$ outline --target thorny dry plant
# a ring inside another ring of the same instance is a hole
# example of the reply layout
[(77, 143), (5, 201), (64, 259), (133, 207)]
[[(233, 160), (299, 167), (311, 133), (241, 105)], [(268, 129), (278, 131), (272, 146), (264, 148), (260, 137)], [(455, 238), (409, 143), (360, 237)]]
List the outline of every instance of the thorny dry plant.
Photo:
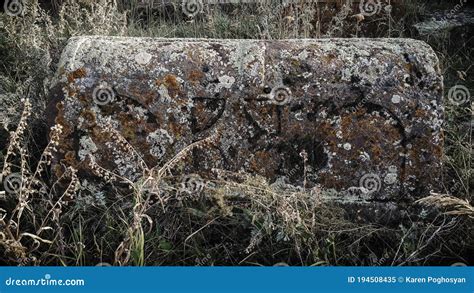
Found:
[[(31, 112), (31, 105), (28, 99), (22, 100), (25, 106), (16, 131), (12, 132), (10, 141), (0, 177), (5, 185), (5, 197), (12, 197), (16, 205), (9, 213), (4, 209), (0, 209), (0, 238), (0, 243), (5, 249), (5, 253), (10, 253), (19, 260), (20, 264), (34, 263), (36, 259), (28, 257), (30, 253), (36, 251), (42, 243), (51, 245), (53, 241), (43, 238), (43, 232), (54, 229), (48, 225), (58, 219), (58, 215), (61, 211), (61, 206), (68, 203), (64, 199), (73, 197), (78, 186), (78, 180), (75, 168), (69, 167), (60, 180), (67, 178), (71, 181), (58, 199), (54, 187), (50, 188), (45, 184), (42, 176), (51, 161), (53, 153), (58, 145), (62, 129), (59, 125), (51, 128), (50, 141), (43, 151), (35, 168), (31, 168), (25, 132)], [(31, 202), (36, 199), (41, 200), (48, 211), (44, 219), (38, 215)], [(25, 238), (30, 238), (33, 242), (21, 241)]]
[[(135, 205), (133, 207), (133, 219), (127, 230), (126, 237), (119, 245), (115, 252), (115, 259), (114, 264), (121, 265), (125, 265), (130, 262), (131, 252), (138, 251), (143, 252), (144, 240), (144, 233), (142, 223), (143, 219), (147, 219), (150, 229), (153, 225), (153, 220), (147, 213), (151, 206), (152, 199), (158, 199), (164, 213), (167, 199), (162, 197), (161, 188), (161, 181), (165, 176), (170, 174), (172, 169), (192, 151), (192, 150), (207, 147), (212, 144), (217, 136), (217, 131), (208, 137), (193, 143), (187, 146), (162, 166), (157, 166), (149, 168), (141, 156), (130, 143), (128, 143), (124, 137), (111, 127), (109, 129), (117, 140), (129, 153), (133, 153), (140, 161), (139, 165), (142, 167), (142, 177), (135, 181), (129, 179), (109, 171), (99, 166), (92, 157), (89, 157), (92, 169), (105, 180), (116, 179), (120, 179), (128, 184), (133, 191)], [(138, 257), (135, 254), (135, 264), (144, 265), (145, 260), (142, 252)]]

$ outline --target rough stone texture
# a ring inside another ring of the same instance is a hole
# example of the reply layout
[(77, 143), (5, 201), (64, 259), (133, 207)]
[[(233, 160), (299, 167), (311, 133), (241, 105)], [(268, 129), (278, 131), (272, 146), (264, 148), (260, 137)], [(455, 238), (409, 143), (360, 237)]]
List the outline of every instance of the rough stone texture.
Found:
[(161, 165), (188, 145), (205, 138), (218, 131), (214, 145), (193, 151), (176, 170), (176, 174), (198, 173), (202, 178), (214, 178), (213, 168), (261, 174), (272, 180), (285, 181), (297, 185), (303, 185), (305, 170), (302, 155), (307, 154), (306, 171), (307, 187), (321, 184), (324, 188), (337, 191), (332, 200), (346, 202), (408, 203), (435, 188), (439, 178), (443, 142), (442, 125), (443, 113), (442, 98), (443, 86), (436, 55), (428, 45), (419, 41), (404, 39), (342, 39), (266, 41), (254, 40), (208, 40), (96, 37), (79, 37), (71, 39), (63, 54), (52, 94), (51, 117), (65, 128), (54, 168), (57, 176), (61, 174), (61, 166), (72, 165), (93, 177), (87, 163), (89, 155), (101, 166), (135, 181), (142, 175), (136, 159), (120, 147), (107, 128), (109, 124), (126, 138), (150, 166)]

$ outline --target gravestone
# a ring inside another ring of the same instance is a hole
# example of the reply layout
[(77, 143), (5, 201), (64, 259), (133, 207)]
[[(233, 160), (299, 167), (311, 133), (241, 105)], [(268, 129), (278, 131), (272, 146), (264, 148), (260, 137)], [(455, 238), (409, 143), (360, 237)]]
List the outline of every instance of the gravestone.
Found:
[[(54, 85), (51, 90), (50, 121), (64, 126), (60, 144), (53, 163), (55, 176), (61, 176), (65, 166), (73, 166), (92, 179), (96, 175), (90, 165), (91, 160), (103, 168), (135, 182), (142, 176), (139, 156), (150, 166), (161, 166), (190, 144), (212, 137), (212, 142), (192, 151), (175, 170), (175, 174), (197, 174), (204, 179), (215, 179), (215, 170), (259, 174), (271, 181), (280, 181), (309, 188), (318, 186), (338, 192), (331, 200), (346, 203), (371, 203), (374, 213), (379, 212), (379, 205), (411, 202), (435, 189), (439, 181), (443, 143), (443, 85), (436, 55), (428, 45), (420, 41), (403, 39), (238, 40), (126, 38), (90, 36), (72, 38), (63, 53)], [(123, 147), (117, 133), (134, 148)]]

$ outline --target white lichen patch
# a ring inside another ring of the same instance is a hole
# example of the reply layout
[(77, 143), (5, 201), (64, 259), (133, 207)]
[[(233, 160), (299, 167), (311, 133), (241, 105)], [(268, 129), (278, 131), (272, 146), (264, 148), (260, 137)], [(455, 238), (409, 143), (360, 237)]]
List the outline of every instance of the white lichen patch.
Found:
[(149, 134), (146, 139), (147, 143), (149, 143), (151, 147), (150, 146), (150, 151), (149, 151), (151, 155), (158, 158), (162, 158), (166, 153), (166, 146), (167, 146), (171, 145), (174, 141), (173, 139), (165, 129), (157, 129), (157, 130)]
[(401, 96), (397, 95), (393, 95), (391, 99), (392, 103), (397, 104), (399, 104), (400, 103), (402, 99)]
[(385, 183), (389, 185), (395, 184), (397, 181), (397, 176), (398, 178), (397, 174), (393, 173), (389, 173), (385, 176), (384, 180), (384, 184)]
[(162, 102), (166, 102), (167, 103), (171, 102), (171, 98), (168, 91), (167, 87), (165, 85), (161, 85), (159, 89), (158, 90), (159, 95), (162, 100)]
[(216, 89), (218, 92), (221, 91), (222, 88), (229, 89), (232, 87), (235, 82), (235, 78), (231, 76), (223, 75), (225, 76), (221, 76), (217, 79), (219, 80), (219, 84), (217, 85)]
[(81, 161), (82, 161), (89, 155), (91, 155), (95, 153), (98, 149), (96, 145), (89, 136), (82, 136), (79, 142), (80, 144), (80, 148), (78, 154), (78, 155)]
[(388, 167), (388, 172), (391, 173), (396, 173), (398, 172), (398, 168), (396, 166), (392, 165)]
[(149, 53), (142, 51), (135, 55), (135, 60), (138, 64), (143, 65), (147, 65), (150, 61), (152, 59), (152, 55), (149, 54)]
[(307, 50), (303, 50), (300, 54), (298, 54), (297, 58), (302, 61), (306, 60), (307, 59), (308, 59), (309, 54)]
[(138, 106), (127, 105), (129, 112), (135, 119), (140, 121), (140, 120), (144, 121), (147, 119), (148, 115), (148, 110), (142, 107)]
[(263, 43), (257, 43), (250, 41), (245, 41), (241, 40), (240, 42), (236, 43), (236, 48), (229, 57), (231, 63), (234, 68), (238, 70), (239, 74), (243, 74), (249, 66), (257, 60), (260, 60), (261, 63), (264, 64), (264, 60), (265, 44)]

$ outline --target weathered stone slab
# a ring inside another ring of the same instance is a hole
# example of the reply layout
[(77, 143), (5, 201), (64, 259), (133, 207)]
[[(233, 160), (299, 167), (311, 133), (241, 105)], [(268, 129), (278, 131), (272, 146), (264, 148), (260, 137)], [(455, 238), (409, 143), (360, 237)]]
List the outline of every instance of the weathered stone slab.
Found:
[(408, 202), (434, 188), (439, 179), (443, 140), (441, 125), (443, 117), (442, 95), (443, 87), (437, 57), (430, 47), (423, 42), (406, 39), (340, 39), (267, 41), (259, 40), (214, 40), (90, 37), (71, 38), (63, 54), (52, 94), (53, 100), (50, 115), (65, 128), (55, 162), (55, 172), (60, 175), (62, 166), (72, 165), (93, 177), (87, 161), (92, 158), (101, 166), (133, 181), (141, 176), (139, 162), (123, 148), (111, 132), (111, 128), (121, 134), (150, 166), (163, 164), (190, 144), (218, 132), (212, 145), (194, 150), (176, 170), (176, 174), (198, 173), (202, 178), (214, 178), (214, 168), (237, 172), (248, 172), (263, 175), (272, 180), (284, 180), (295, 185), (320, 186), (342, 192), (333, 200), (369, 202)]

